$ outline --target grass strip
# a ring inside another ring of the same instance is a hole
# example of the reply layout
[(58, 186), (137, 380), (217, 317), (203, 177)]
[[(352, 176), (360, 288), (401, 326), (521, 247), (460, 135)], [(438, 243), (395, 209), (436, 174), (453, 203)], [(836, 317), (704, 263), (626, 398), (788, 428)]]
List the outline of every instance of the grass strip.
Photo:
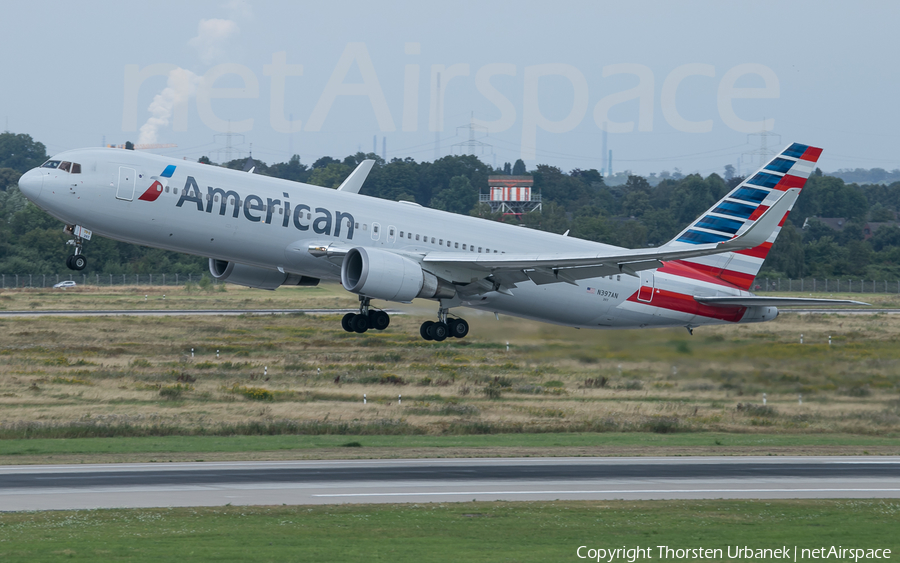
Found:
[[(4, 562), (69, 560), (76, 561), (206, 561), (388, 561), (397, 562), (448, 561), (489, 562), (502, 561), (536, 562), (577, 560), (577, 547), (602, 548), (649, 547), (652, 559), (660, 559), (658, 547), (729, 549), (737, 546), (755, 549), (783, 547), (818, 548), (824, 546), (891, 549), (894, 555), (900, 547), (900, 502), (893, 500), (835, 500), (713, 501), (468, 502), (415, 505), (374, 505), (187, 508), (0, 513), (0, 557)], [(629, 561), (624, 556), (613, 561)]]
[(286, 450), (299, 450), (340, 447), (356, 441), (365, 449), (431, 448), (543, 448), (592, 447), (600, 449), (596, 454), (603, 455), (602, 448), (617, 447), (714, 447), (726, 456), (731, 448), (795, 448), (815, 446), (896, 448), (896, 453), (900, 453), (900, 436), (880, 437), (840, 434), (738, 434), (703, 432), (678, 434), (620, 433), (561, 433), (440, 436), (414, 435), (313, 435), (209, 436), (114, 437), (100, 438), (0, 440), (0, 456), (37, 456), (41, 455), (159, 453), (256, 452)]

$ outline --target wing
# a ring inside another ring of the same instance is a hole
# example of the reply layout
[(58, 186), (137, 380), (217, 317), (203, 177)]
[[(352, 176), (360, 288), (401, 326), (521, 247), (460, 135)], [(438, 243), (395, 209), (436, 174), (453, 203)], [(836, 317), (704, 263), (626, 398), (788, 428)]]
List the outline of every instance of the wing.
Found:
[(577, 280), (622, 273), (633, 275), (642, 270), (660, 268), (662, 262), (754, 248), (764, 243), (794, 203), (800, 190), (794, 187), (785, 191), (781, 197), (747, 228), (732, 238), (718, 243), (696, 244), (668, 244), (657, 248), (639, 249), (614, 249), (609, 252), (589, 255), (557, 253), (546, 255), (508, 254), (491, 254), (449, 253), (437, 252), (426, 255), (422, 260), (424, 266), (447, 270), (458, 268), (482, 273), (483, 277), (491, 276), (495, 279), (494, 290), (512, 287), (517, 282), (529, 279), (537, 284), (565, 282), (575, 284)]

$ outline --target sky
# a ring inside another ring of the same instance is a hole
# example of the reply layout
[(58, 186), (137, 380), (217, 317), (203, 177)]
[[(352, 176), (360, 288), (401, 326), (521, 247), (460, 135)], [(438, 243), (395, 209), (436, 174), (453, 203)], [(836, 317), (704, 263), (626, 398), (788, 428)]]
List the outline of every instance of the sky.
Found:
[(178, 145), (152, 152), (191, 160), (206, 155), (218, 162), (251, 154), (268, 163), (285, 161), (296, 153), (306, 165), (325, 155), (340, 158), (360, 151), (425, 161), (450, 154), (474, 154), (493, 167), (522, 158), (529, 168), (548, 163), (568, 172), (574, 168), (608, 170), (603, 136), (612, 155), (612, 172), (657, 173), (662, 170), (721, 174), (729, 163), (745, 174), (756, 168), (761, 155), (795, 142), (822, 147), (821, 169), (900, 168), (898, 91), (900, 76), (894, 27), (900, 19), (900, 2), (777, 1), (693, 2), (520, 1), (397, 2), (238, 0), (54, 2), (37, 0), (2, 4), (0, 75), (0, 125), (13, 133), (26, 133), (46, 145), (49, 154), (73, 148), (132, 142)]

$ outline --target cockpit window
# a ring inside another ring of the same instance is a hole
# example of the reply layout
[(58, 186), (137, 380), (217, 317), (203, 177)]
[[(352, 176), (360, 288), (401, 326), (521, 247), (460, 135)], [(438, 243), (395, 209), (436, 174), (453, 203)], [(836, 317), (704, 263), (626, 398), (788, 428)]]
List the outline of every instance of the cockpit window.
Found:
[(49, 168), (58, 169), (73, 174), (81, 174), (81, 165), (78, 163), (74, 163), (67, 161), (49, 160), (40, 167), (45, 168)]

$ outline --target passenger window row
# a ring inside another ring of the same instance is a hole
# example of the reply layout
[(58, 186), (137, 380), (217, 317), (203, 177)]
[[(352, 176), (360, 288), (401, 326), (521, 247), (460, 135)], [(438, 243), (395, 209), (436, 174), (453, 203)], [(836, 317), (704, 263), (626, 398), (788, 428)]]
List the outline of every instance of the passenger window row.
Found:
[[(468, 243), (453, 242), (447, 239), (446, 246), (448, 248), (460, 249), (464, 251), (476, 252), (476, 247), (478, 253), (499, 253), (503, 254), (506, 252), (495, 249), (493, 251), (489, 248), (466, 244)], [(398, 238), (403, 239), (405, 235), (407, 240), (413, 240), (413, 235), (415, 241), (420, 241), (426, 243), (434, 244), (444, 247), (446, 242), (442, 239), (425, 235), (415, 234), (411, 232), (406, 232), (401, 230)]]
[[(478, 253), (506, 253), (494, 249), (493, 251), (489, 248), (478, 247), (466, 243), (462, 243), (462, 251), (476, 252), (476, 247)], [(444, 246), (445, 242), (444, 239), (438, 239), (424, 235), (416, 234), (415, 240), (440, 246)], [(49, 161), (41, 167), (50, 168), (62, 167), (59, 161)], [(398, 238), (403, 239), (405, 235), (408, 240), (413, 240), (413, 233), (400, 230)], [(446, 248), (460, 249), (460, 243), (446, 240)], [(229, 203), (241, 206), (241, 200), (235, 202), (234, 198), (229, 198)], [(172, 195), (178, 195), (178, 188), (171, 188)], [(73, 164), (78, 170), (72, 173), (80, 173), (80, 164)], [(219, 195), (214, 195), (213, 199), (215, 203), (219, 203)], [(378, 233), (378, 227), (373, 224), (373, 232)], [(353, 227), (360, 229), (360, 223), (356, 222)], [(170, 187), (166, 185), (165, 189), (166, 193), (170, 193)], [(362, 224), (363, 231), (367, 231), (367, 224)], [(208, 202), (211, 197), (207, 192), (205, 198)], [(283, 214), (283, 208), (279, 207), (278, 214)], [(392, 227), (389, 235), (393, 237), (394, 231)], [(307, 213), (306, 218), (311, 219), (311, 213)], [(72, 164), (63, 162), (62, 164)]]

